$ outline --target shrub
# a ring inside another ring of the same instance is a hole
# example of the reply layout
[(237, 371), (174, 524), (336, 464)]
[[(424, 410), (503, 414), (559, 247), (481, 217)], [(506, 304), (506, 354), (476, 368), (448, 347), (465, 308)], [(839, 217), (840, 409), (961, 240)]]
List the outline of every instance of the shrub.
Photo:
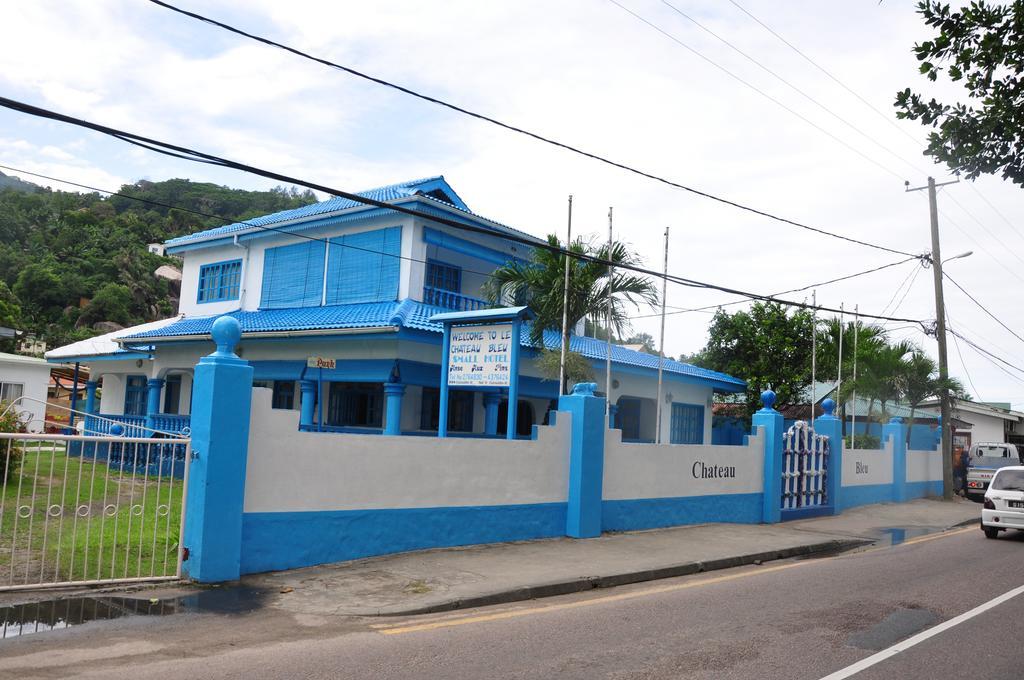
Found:
[[(4, 444), (0, 449), (0, 484), (6, 485), (7, 480), (13, 476), (17, 471), (22, 459), (22, 450), (21, 446)], [(4, 402), (0, 402), (0, 433), (13, 433), (25, 431), (25, 424), (20, 413), (15, 409), (6, 410), (8, 405)]]

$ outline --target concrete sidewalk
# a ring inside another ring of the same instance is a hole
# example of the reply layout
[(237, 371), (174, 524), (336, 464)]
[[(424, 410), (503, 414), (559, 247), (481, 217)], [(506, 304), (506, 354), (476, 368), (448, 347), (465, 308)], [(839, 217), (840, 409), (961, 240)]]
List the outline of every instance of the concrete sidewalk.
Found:
[(565, 538), (423, 551), (244, 577), (243, 586), (269, 593), (271, 607), (317, 615), (387, 615), (427, 613), (510, 602), (689, 574), (816, 553), (837, 551), (875, 543), (890, 543), (976, 521), (980, 515), (980, 505), (959, 499), (950, 503), (924, 499), (907, 503), (864, 506), (835, 516), (771, 525), (714, 524), (608, 535), (582, 541)]

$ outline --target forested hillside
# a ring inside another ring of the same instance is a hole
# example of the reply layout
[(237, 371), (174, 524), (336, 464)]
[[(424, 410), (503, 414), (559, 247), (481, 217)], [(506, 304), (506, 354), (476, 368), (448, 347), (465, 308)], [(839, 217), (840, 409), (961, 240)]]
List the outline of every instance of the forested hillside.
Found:
[[(40, 336), (51, 348), (97, 334), (110, 322), (124, 326), (167, 316), (176, 311), (172, 305), (168, 281), (153, 274), (162, 265), (180, 266), (177, 260), (147, 253), (147, 244), (225, 224), (224, 220), (205, 218), (184, 211), (147, 204), (126, 197), (53, 191), (4, 176), (5, 186), (0, 188), (0, 324)], [(279, 187), (269, 191), (249, 191), (180, 179), (157, 182), (142, 181), (121, 188), (122, 194), (223, 217), (235, 221), (316, 202), (313, 193)]]

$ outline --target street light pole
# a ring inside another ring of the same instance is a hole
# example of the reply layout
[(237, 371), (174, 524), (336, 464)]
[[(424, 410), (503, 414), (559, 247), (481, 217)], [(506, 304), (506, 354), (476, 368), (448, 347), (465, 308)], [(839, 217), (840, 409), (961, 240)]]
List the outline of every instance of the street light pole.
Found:
[(947, 384), (948, 378), (948, 367), (942, 265), (938, 224), (937, 197), (937, 187), (958, 182), (959, 180), (938, 185), (933, 177), (929, 177), (927, 186), (911, 189), (908, 185), (907, 191), (916, 191), (927, 187), (930, 215), (931, 243), (932, 247), (931, 260), (933, 271), (936, 313), (936, 337), (938, 345), (939, 374), (942, 384), (940, 388), (941, 438), (943, 474), (943, 496), (945, 500), (953, 500), (953, 475), (951, 415), (950, 395)]

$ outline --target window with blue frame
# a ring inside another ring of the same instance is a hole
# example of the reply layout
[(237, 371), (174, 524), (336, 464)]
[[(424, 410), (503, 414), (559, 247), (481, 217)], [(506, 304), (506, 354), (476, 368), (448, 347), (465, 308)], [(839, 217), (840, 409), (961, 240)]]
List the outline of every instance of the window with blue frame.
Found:
[(399, 290), (401, 226), (344, 235), (331, 238), (328, 250), (327, 275), (325, 293), (325, 301), (327, 305), (393, 301), (397, 299)]
[(197, 302), (202, 303), (221, 301), (235, 300), (239, 298), (242, 261), (239, 259), (203, 265), (200, 269)]
[(425, 286), (458, 293), (461, 291), (461, 277), (462, 271), (460, 267), (455, 266), (434, 260), (428, 260), (425, 276)]
[(147, 403), (147, 378), (143, 375), (130, 375), (126, 377), (124, 407), (123, 414), (131, 416), (145, 416)]
[[(450, 389), (449, 394), (448, 430), (455, 432), (472, 432), (473, 428), (474, 402), (474, 392), (470, 391)], [(440, 392), (438, 388), (423, 387), (421, 403), (421, 418), (420, 429), (433, 431), (438, 429), (439, 421)]]
[(365, 427), (381, 428), (383, 420), (383, 385), (379, 383), (353, 383), (331, 382), (328, 394), (326, 424), (332, 426)]
[(670, 440), (672, 444), (704, 444), (704, 417), (705, 407), (700, 405), (673, 403), (672, 407)]

